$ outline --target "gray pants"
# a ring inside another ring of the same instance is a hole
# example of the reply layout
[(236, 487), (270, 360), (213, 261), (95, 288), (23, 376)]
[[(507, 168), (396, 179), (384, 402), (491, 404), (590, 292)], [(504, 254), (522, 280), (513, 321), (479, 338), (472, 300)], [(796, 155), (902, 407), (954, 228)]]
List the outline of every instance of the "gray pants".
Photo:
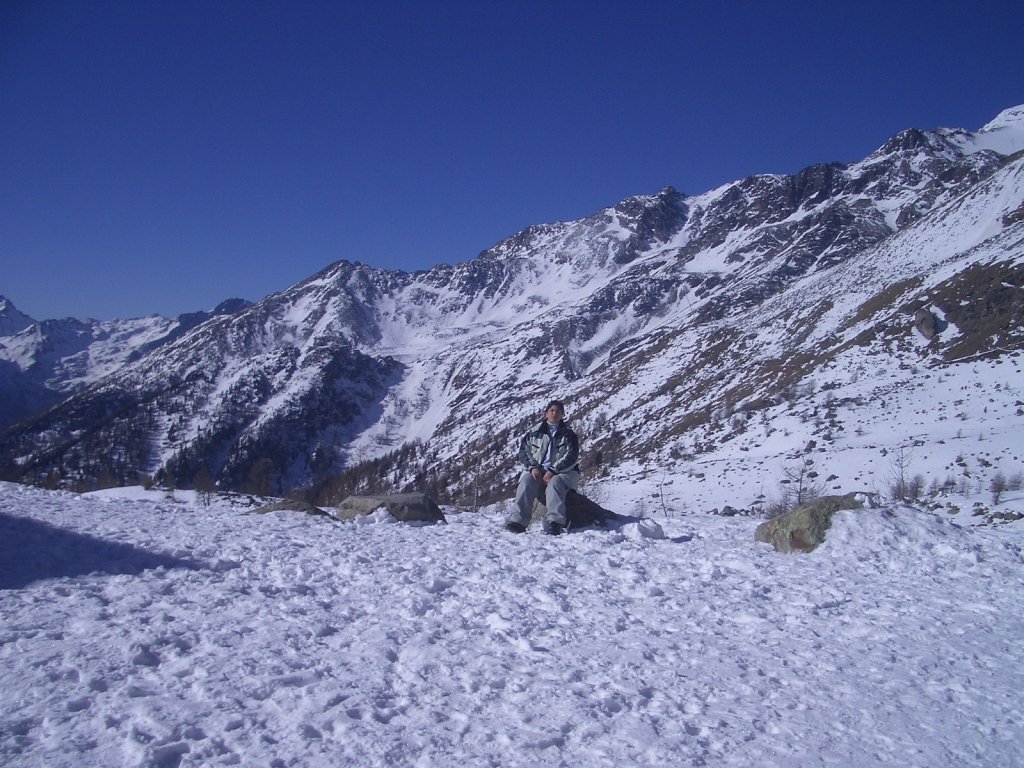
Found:
[(508, 522), (515, 522), (528, 527), (532, 518), (534, 503), (540, 493), (544, 491), (544, 502), (547, 509), (546, 522), (566, 525), (567, 521), (565, 497), (569, 490), (577, 490), (579, 481), (580, 473), (574, 469), (555, 475), (546, 487), (534, 477), (531, 471), (525, 471), (521, 474), (516, 494), (516, 507)]

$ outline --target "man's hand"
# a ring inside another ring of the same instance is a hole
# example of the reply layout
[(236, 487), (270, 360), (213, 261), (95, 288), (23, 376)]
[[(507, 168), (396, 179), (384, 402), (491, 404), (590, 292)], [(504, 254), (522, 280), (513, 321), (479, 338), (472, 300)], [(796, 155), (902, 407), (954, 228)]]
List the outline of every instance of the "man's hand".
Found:
[(544, 483), (544, 474), (541, 468), (536, 467), (531, 470), (532, 476), (538, 481)]
[(542, 483), (546, 485), (550, 483), (550, 482), (554, 476), (553, 472), (549, 470), (546, 472), (541, 480)]

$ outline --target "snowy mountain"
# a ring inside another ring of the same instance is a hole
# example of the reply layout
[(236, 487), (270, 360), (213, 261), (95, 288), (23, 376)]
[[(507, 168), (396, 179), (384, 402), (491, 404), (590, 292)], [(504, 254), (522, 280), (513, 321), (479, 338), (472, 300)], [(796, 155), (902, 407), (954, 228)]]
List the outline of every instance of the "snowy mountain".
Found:
[[(585, 472), (592, 479), (627, 477), (650, 484), (689, 483), (693, 507), (762, 505), (786, 462), (810, 463), (830, 488), (884, 490), (886, 457), (903, 448), (916, 452), (914, 469), (944, 483), (949, 475), (979, 483), (1020, 466), (1022, 317), (1024, 311), (1024, 108), (1010, 109), (979, 130), (903, 131), (859, 163), (814, 165), (795, 175), (756, 175), (692, 197), (670, 188), (624, 201), (581, 220), (533, 226), (465, 263), (409, 274), (344, 261), (230, 316), (215, 317), (121, 365), (105, 377), (0, 436), (6, 477), (74, 486), (131, 482), (146, 474), (183, 488), (217, 479), (223, 487), (280, 492), (312, 484), (320, 494), (374, 488), (429, 490), (445, 500), (507, 496), (514, 441), (550, 396), (562, 396), (586, 443)], [(964, 434), (984, 443), (967, 449)]]
[(67, 319), (36, 321), (20, 312), (9, 300), (0, 297), (0, 391), (3, 395), (3, 406), (0, 410), (0, 427), (12, 424), (59, 401), (150, 351), (175, 339), (214, 316), (230, 314), (247, 306), (248, 302), (238, 299), (225, 301), (213, 310), (182, 314), (173, 320), (156, 315), (144, 318), (107, 321)]

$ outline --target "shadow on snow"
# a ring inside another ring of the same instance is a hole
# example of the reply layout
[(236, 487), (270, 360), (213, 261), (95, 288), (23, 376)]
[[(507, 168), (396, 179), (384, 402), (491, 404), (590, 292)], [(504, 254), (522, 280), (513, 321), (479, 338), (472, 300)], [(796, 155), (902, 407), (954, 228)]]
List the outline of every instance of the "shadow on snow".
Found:
[(160, 567), (197, 569), (202, 566), (198, 562), (142, 549), (133, 545), (107, 541), (85, 534), (65, 530), (36, 520), (0, 513), (0, 589), (18, 589), (37, 581), (51, 578), (72, 577), (95, 573), (134, 575), (146, 570)]

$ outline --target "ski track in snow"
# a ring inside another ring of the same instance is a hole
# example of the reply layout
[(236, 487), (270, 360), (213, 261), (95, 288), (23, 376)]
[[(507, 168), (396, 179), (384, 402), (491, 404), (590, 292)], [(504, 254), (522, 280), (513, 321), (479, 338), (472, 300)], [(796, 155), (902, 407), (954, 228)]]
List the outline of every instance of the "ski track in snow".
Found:
[(1007, 766), (1024, 764), (1024, 738), (1019, 693), (1024, 687), (1021, 524), (967, 530), (908, 507), (839, 514), (825, 546), (810, 555), (780, 555), (753, 540), (752, 518), (686, 517), (660, 521), (666, 538), (649, 538), (635, 523), (616, 531), (581, 530), (562, 537), (506, 534), (499, 509), (448, 515), (449, 525), (416, 527), (380, 521), (348, 523), (291, 512), (250, 515), (220, 499), (211, 504), (72, 495), (0, 483), (0, 687), (0, 763), (6, 766), (347, 766), (405, 765), (416, 766)]

